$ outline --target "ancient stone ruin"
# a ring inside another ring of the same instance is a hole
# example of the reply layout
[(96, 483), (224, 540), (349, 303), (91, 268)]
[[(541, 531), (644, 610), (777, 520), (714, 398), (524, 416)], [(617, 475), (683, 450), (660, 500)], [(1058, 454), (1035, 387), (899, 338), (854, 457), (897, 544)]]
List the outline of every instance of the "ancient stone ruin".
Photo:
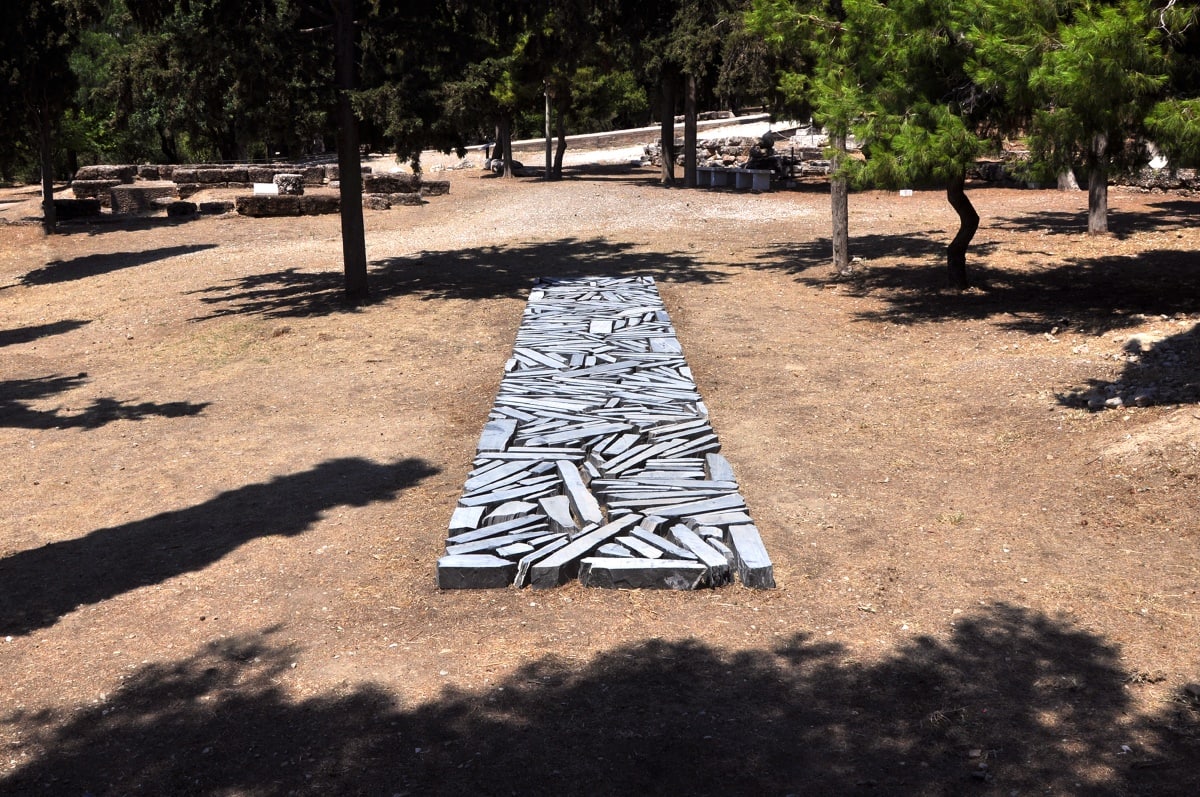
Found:
[(540, 280), (531, 291), (521, 328), (462, 495), (450, 521), (445, 554), (437, 563), (437, 583), (440, 588), (554, 587), (573, 579), (594, 587), (686, 589), (723, 586), (737, 579), (746, 587), (773, 588), (773, 567), (742, 497), (729, 462), (719, 452), (720, 446), (652, 277)]
[[(165, 210), (170, 216), (187, 216), (203, 213), (237, 212), (249, 216), (292, 216), (337, 213), (340, 207), (338, 166), (334, 164), (299, 166), (295, 164), (276, 163), (268, 164), (119, 165), (84, 166), (77, 171), (71, 185), (75, 200), (56, 200), (56, 207), (61, 203), (60, 219), (99, 216), (105, 207), (117, 216), (138, 216)], [(364, 208), (381, 210), (404, 204), (423, 204), (423, 197), (449, 194), (449, 181), (426, 181), (415, 175), (394, 173), (374, 174), (369, 166), (363, 166)], [(196, 193), (214, 189), (247, 191), (231, 201), (188, 202)]]

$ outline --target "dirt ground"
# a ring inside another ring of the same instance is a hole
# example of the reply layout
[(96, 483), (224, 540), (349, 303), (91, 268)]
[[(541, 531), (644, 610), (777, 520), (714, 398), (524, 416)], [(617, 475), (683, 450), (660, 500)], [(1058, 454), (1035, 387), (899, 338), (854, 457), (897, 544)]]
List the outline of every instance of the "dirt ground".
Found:
[[(1199, 199), (1112, 189), (1112, 237), (1083, 236), (1086, 195), (976, 187), (970, 193), (984, 220), (969, 262), (980, 290), (946, 292), (941, 255), (955, 219), (940, 193), (853, 195), (850, 224), (860, 277), (831, 280), (827, 196), (821, 186), (759, 195), (657, 188), (651, 169), (577, 167), (559, 184), (450, 171), (451, 195), (366, 216), (373, 302), (355, 310), (341, 304), (339, 220), (223, 217), (72, 226), (49, 239), (30, 223), (0, 226), (0, 788), (12, 795), (597, 795), (1192, 795), (1200, 793), (1200, 256)], [(533, 280), (540, 275), (654, 275), (773, 562), (779, 589), (672, 593), (565, 589), (438, 592), (433, 569)], [(0, 218), (16, 223), (37, 201), (13, 190), (0, 197)]]

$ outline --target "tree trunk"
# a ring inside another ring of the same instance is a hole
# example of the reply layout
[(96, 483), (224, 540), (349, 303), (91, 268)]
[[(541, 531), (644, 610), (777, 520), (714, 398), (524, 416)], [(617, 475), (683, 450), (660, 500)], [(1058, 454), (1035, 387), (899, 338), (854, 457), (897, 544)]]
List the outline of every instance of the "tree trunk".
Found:
[(697, 183), (697, 89), (695, 76), (688, 74), (685, 79), (684, 163), (684, 185), (688, 188), (694, 188)]
[(558, 107), (557, 116), (555, 121), (557, 140), (557, 145), (554, 160), (554, 165), (553, 169), (554, 179), (558, 180), (562, 180), (562, 170), (564, 157), (567, 147), (565, 119), (565, 107)]
[(1107, 174), (1107, 137), (1103, 134), (1095, 134), (1088, 158), (1089, 164), (1088, 189), (1088, 235), (1094, 235), (1108, 233)]
[(832, 234), (832, 255), (835, 272), (840, 276), (849, 276), (853, 271), (849, 256), (848, 211), (848, 181), (841, 172), (846, 152), (846, 134), (841, 132), (830, 137), (833, 151), (831, 187)]
[(1059, 174), (1057, 180), (1057, 190), (1064, 192), (1078, 192), (1080, 188), (1072, 169), (1068, 167), (1062, 170)]
[(545, 165), (544, 178), (547, 182), (552, 179), (552, 170), (553, 166), (552, 151), (551, 103), (551, 99), (547, 83), (544, 99), (544, 123), (545, 145)]
[[(175, 138), (163, 128), (160, 125), (156, 130), (158, 135), (161, 149), (168, 164), (178, 164), (181, 160)], [(268, 160), (272, 157), (268, 151), (267, 155)]]
[(965, 168), (951, 179), (947, 188), (947, 199), (960, 218), (960, 228), (947, 248), (947, 262), (950, 282), (952, 287), (962, 290), (969, 287), (966, 269), (966, 255), (967, 249), (979, 225), (979, 217), (965, 192)]
[(503, 166), (502, 177), (507, 178), (514, 177), (511, 138), (511, 127), (509, 118), (506, 113), (500, 119), (497, 126), (497, 146)]
[(661, 156), (661, 173), (660, 180), (661, 184), (668, 187), (674, 184), (675, 178), (674, 119), (676, 97), (673, 76), (670, 71), (664, 68), (661, 85), (662, 93), (661, 129), (660, 134)]
[(367, 263), (365, 243), (365, 229), (362, 210), (362, 180), (357, 119), (352, 106), (350, 93), (355, 86), (356, 36), (354, 0), (334, 0), (335, 28), (335, 81), (337, 92), (338, 157), (340, 188), (340, 211), (346, 299), (354, 304), (368, 298)]
[(42, 190), (43, 226), (46, 235), (55, 235), (57, 225), (56, 210), (54, 203), (53, 176), (53, 154), (52, 147), (51, 114), (48, 102), (44, 96), (37, 113), (39, 132), (39, 154)]

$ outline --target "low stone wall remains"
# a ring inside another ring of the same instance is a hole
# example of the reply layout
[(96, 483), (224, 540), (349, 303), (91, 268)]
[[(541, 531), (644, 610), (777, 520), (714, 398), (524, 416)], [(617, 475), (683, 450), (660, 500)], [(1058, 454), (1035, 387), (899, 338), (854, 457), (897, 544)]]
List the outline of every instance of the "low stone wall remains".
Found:
[[(246, 216), (280, 216), (313, 215), (338, 212), (340, 200), (336, 194), (304, 194), (305, 187), (339, 188), (340, 170), (336, 164), (301, 166), (285, 163), (255, 164), (201, 164), (182, 165), (101, 165), (80, 167), (71, 184), (76, 202), (87, 201), (87, 205), (73, 205), (65, 211), (68, 218), (84, 209), (109, 208), (114, 214), (138, 215), (174, 209), (173, 215), (181, 216), (234, 210)], [(369, 209), (387, 209), (399, 205), (422, 205), (424, 198), (449, 194), (451, 184), (445, 180), (422, 180), (419, 175), (398, 172), (375, 174), (370, 166), (363, 166), (363, 207)], [(173, 206), (172, 202), (186, 200), (203, 190), (216, 189), (250, 190), (261, 183), (274, 183), (282, 196), (239, 197), (224, 210), (204, 210), (211, 202)]]

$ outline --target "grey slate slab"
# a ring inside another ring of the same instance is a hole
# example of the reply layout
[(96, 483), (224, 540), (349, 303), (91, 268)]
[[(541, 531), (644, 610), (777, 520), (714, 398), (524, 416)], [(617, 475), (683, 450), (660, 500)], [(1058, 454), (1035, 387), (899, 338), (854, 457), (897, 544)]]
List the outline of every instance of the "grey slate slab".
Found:
[(675, 542), (693, 553), (707, 568), (705, 579), (706, 585), (715, 587), (723, 585), (731, 581), (731, 572), (729, 563), (722, 554), (710, 546), (691, 530), (681, 524), (671, 527), (670, 534)]
[(445, 552), (449, 555), (460, 555), (490, 552), (496, 552), (502, 547), (541, 536), (548, 532), (544, 527), (494, 537), (490, 537), (460, 544), (448, 545)]
[(630, 526), (634, 525), (641, 517), (637, 515), (629, 515), (581, 535), (533, 566), (530, 571), (530, 584), (537, 589), (557, 586), (576, 576), (578, 572), (580, 558), (589, 554), (598, 547), (619, 535)]
[(630, 558), (636, 556), (631, 550), (620, 544), (614, 541), (610, 543), (606, 543), (598, 547), (596, 550), (597, 555), (603, 557), (609, 557)]
[(638, 538), (630, 535), (615, 537), (615, 542), (619, 543), (630, 549), (637, 555), (643, 558), (652, 559), (663, 558), (665, 551), (661, 548), (650, 544)]
[(630, 536), (658, 548), (670, 557), (689, 560), (698, 558), (692, 552), (659, 535), (641, 528), (635, 528), (630, 531)]
[(573, 536), (578, 534), (580, 529), (571, 512), (570, 499), (565, 495), (557, 495), (539, 499), (539, 505), (546, 516), (551, 530)]
[(456, 507), (452, 514), (449, 524), (449, 533), (474, 529), (479, 526), (485, 507)]
[(573, 511), (582, 526), (591, 523), (598, 523), (603, 521), (603, 514), (595, 497), (584, 482), (578, 468), (572, 463), (560, 460), (557, 464), (558, 473), (562, 481), (564, 492), (568, 498)]
[(745, 587), (766, 589), (776, 587), (773, 573), (773, 567), (756, 526), (751, 524), (730, 526), (729, 531), (729, 543), (736, 556), (739, 577)]
[(753, 523), (751, 517), (744, 511), (722, 511), (718, 512), (691, 515), (683, 520), (685, 524), (692, 528), (698, 528), (702, 526), (724, 526)]
[(516, 542), (496, 549), (496, 555), (509, 559), (527, 554), (535, 550), (534, 546), (526, 542)]
[(740, 494), (736, 493), (728, 495), (689, 503), (653, 507), (652, 514), (670, 518), (677, 518), (692, 515), (730, 510), (736, 510), (744, 508), (745, 504)]
[(501, 464), (467, 480), (464, 485), (464, 493), (475, 493), (484, 489), (495, 489), (511, 481), (519, 481), (522, 476), (530, 472), (530, 463), (519, 461), (501, 462)]
[(461, 532), (447, 538), (447, 545), (461, 544), (489, 537), (495, 537), (523, 530), (527, 530), (545, 521), (545, 517), (541, 513), (519, 517), (508, 521)]
[(496, 420), (490, 420), (485, 425), (477, 447), (478, 451), (500, 451), (504, 450), (516, 429), (517, 419), (507, 418)]
[(587, 557), (580, 563), (580, 582), (587, 587), (626, 589), (654, 589), (693, 590), (699, 586), (708, 570), (701, 562), (682, 560), (603, 557)]
[(524, 498), (537, 497), (545, 492), (547, 488), (551, 488), (551, 493), (557, 479), (553, 477), (546, 477), (527, 484), (508, 487), (497, 490), (463, 496), (459, 500), (460, 505), (467, 506), (489, 505)]
[(520, 587), (524, 585), (530, 568), (537, 561), (548, 556), (569, 544), (570, 539), (564, 536), (552, 541), (541, 545), (535, 551), (525, 555), (519, 560), (516, 573), (513, 579), (514, 586)]
[(485, 526), (503, 523), (530, 515), (538, 508), (536, 504), (523, 501), (515, 500), (505, 502), (484, 517), (483, 522)]
[(732, 466), (724, 456), (718, 453), (709, 453), (705, 455), (705, 467), (708, 478), (715, 481), (735, 481), (735, 478)]
[(705, 542), (724, 556), (731, 569), (736, 568), (736, 554), (722, 540), (715, 538), (706, 538)]
[(500, 588), (508, 586), (512, 581), (517, 569), (517, 564), (496, 556), (476, 554), (456, 556), (450, 555), (441, 557), (438, 562), (436, 579), (437, 587), (441, 589), (477, 589)]

